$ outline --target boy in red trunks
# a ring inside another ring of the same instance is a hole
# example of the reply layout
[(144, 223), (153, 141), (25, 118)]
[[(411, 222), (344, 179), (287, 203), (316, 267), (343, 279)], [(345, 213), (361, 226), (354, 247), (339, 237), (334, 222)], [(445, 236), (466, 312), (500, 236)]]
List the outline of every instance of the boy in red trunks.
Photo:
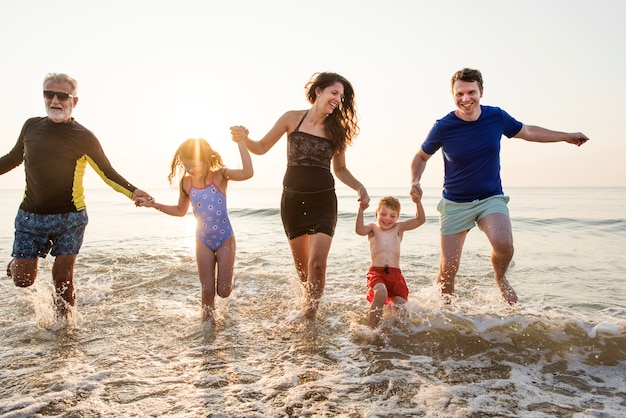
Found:
[(425, 222), (424, 210), (420, 199), (416, 203), (416, 217), (400, 222), (398, 220), (400, 213), (400, 201), (392, 196), (385, 196), (380, 200), (375, 213), (377, 223), (364, 224), (363, 214), (365, 209), (364, 205), (360, 205), (356, 220), (356, 234), (363, 236), (367, 235), (370, 244), (371, 266), (367, 273), (367, 299), (371, 304), (369, 316), (370, 327), (376, 328), (381, 321), (383, 308), (385, 304), (391, 301), (398, 305), (406, 303), (409, 291), (399, 266), (400, 258), (400, 249), (404, 231), (416, 229)]

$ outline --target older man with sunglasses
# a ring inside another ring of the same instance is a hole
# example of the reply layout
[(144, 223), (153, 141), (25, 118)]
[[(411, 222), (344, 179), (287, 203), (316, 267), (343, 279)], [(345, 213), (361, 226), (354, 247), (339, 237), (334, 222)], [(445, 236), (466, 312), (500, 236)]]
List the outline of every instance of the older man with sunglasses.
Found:
[(73, 280), (75, 260), (82, 244), (85, 228), (88, 220), (83, 192), (83, 177), (87, 163), (115, 190), (134, 200), (140, 197), (151, 198), (147, 193), (135, 187), (114, 170), (106, 156), (96, 136), (73, 118), (72, 113), (78, 101), (76, 80), (64, 74), (50, 73), (44, 78), (43, 93), (47, 116), (30, 118), (24, 124), (16, 144), (11, 151), (0, 159), (0, 174), (4, 174), (24, 162), (26, 178), (26, 190), (15, 220), (15, 235), (11, 261), (7, 268), (7, 273), (18, 287), (30, 287), (36, 279), (38, 268), (38, 257), (44, 258), (49, 253), (55, 257), (52, 273), (56, 291), (55, 305), (60, 316), (65, 317), (75, 302)]

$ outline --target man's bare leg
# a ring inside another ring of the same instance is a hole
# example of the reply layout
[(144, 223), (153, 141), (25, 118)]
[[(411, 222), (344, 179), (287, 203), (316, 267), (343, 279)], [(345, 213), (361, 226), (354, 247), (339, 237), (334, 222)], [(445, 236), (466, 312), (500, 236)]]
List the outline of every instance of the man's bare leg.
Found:
[(487, 236), (492, 246), (492, 250), (491, 259), (494, 271), (494, 277), (504, 300), (511, 305), (517, 304), (518, 299), (517, 294), (506, 278), (505, 274), (513, 257), (514, 251), (511, 222), (508, 215), (501, 213), (493, 213), (485, 217), (479, 221), (479, 227)]
[(55, 298), (57, 313), (62, 316), (67, 315), (69, 308), (75, 306), (75, 294), (73, 280), (74, 266), (76, 258), (75, 254), (66, 255), (64, 254), (58, 254), (55, 259), (52, 270), (53, 279), (56, 291), (56, 298)]
[(38, 261), (36, 258), (30, 259), (21, 259), (13, 258), (9, 263), (7, 267), (7, 275), (13, 279), (15, 285), (19, 287), (29, 287), (34, 283), (38, 272)]
[(450, 235), (441, 235), (441, 252), (440, 267), (437, 278), (437, 284), (440, 288), (446, 303), (450, 303), (454, 292), (455, 277), (459, 268), (463, 245), (467, 234), (467, 231)]

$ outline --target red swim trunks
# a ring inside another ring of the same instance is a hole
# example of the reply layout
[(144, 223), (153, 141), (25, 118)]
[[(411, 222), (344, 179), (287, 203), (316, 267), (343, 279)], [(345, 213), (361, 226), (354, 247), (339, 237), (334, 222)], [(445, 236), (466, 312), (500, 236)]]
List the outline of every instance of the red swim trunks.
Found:
[(378, 283), (382, 283), (387, 287), (388, 297), (386, 304), (394, 300), (392, 298), (397, 296), (408, 300), (409, 291), (401, 271), (399, 268), (387, 267), (371, 266), (366, 275), (368, 288), (366, 296), (370, 303), (373, 299), (373, 287)]

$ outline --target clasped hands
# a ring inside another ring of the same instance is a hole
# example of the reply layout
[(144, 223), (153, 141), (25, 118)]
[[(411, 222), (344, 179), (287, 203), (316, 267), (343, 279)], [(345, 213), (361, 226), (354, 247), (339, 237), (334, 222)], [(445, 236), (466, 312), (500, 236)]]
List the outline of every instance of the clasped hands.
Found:
[(244, 140), (248, 139), (248, 135), (249, 133), (248, 129), (243, 126), (238, 125), (240, 126), (233, 126), (230, 128), (231, 132), (232, 140), (237, 143), (243, 140)]

